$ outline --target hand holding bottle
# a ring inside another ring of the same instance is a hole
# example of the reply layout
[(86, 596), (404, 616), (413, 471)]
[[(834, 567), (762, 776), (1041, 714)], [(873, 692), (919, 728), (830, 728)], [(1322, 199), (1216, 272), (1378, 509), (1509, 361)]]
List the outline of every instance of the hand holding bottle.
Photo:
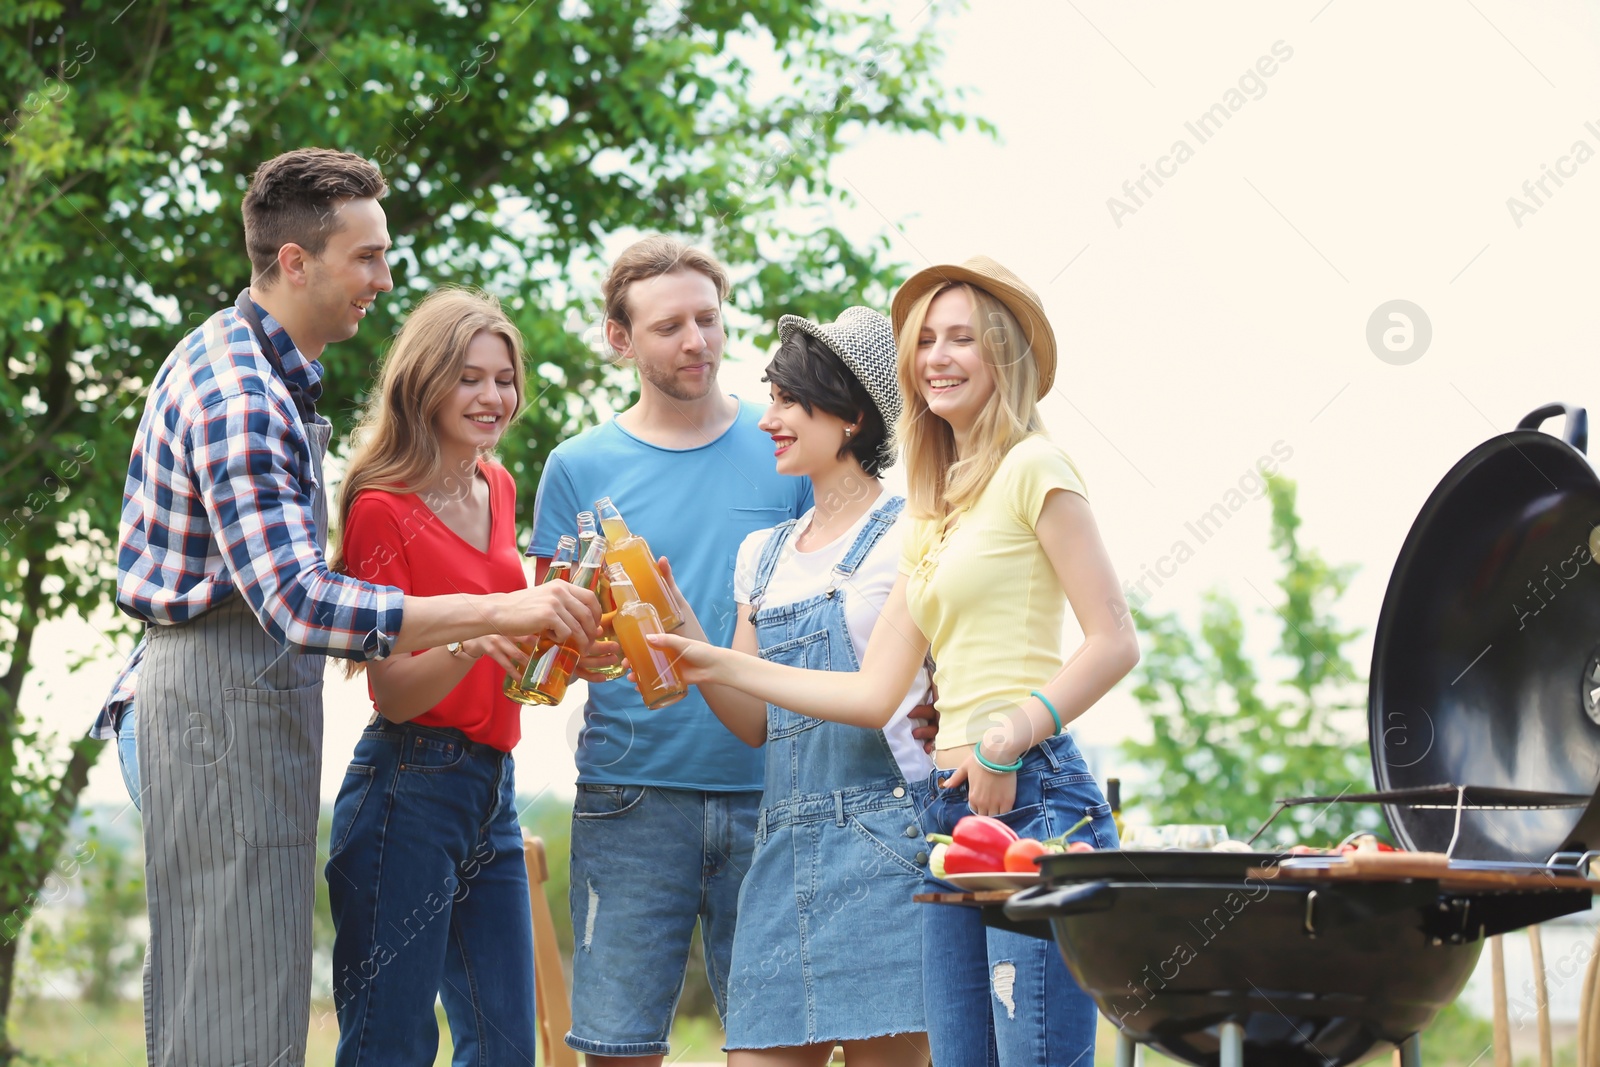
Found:
[(680, 678), (688, 684), (732, 684), (723, 669), (730, 665), (730, 657), (749, 658), (740, 653), (718, 647), (701, 638), (688, 637), (677, 633), (659, 633), (646, 636), (646, 643), (667, 654), (669, 662)]
[(661, 576), (663, 585), (669, 597), (677, 609), (683, 621), (679, 631), (686, 636), (705, 639), (704, 630), (688, 601), (677, 585), (669, 560), (665, 555), (657, 558), (657, 569)]
[(532, 642), (535, 638), (527, 637), (514, 638), (497, 634), (492, 634), (462, 642), (461, 655), (473, 661), (487, 656), (509, 674), (519, 673), (527, 657), (521, 646)]
[(553, 581), (536, 587), (500, 594), (493, 621), (495, 631), (504, 634), (552, 634), (559, 641), (574, 641), (584, 649), (600, 634), (600, 605), (595, 593), (563, 581)]
[[(613, 640), (604, 639), (603, 635), (601, 640), (596, 640), (580, 660), (577, 673), (585, 682), (598, 683), (610, 680), (620, 676), (618, 669), (622, 664), (621, 646)], [(602, 628), (609, 627), (613, 613), (606, 613), (602, 618)]]

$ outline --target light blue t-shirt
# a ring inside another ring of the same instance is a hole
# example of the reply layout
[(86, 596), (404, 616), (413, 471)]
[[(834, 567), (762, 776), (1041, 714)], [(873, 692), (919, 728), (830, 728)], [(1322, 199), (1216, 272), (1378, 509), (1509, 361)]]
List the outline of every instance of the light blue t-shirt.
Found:
[[(732, 581), (738, 548), (746, 535), (803, 514), (813, 503), (810, 480), (777, 474), (770, 437), (757, 427), (763, 408), (742, 401), (735, 421), (717, 440), (685, 451), (662, 448), (637, 438), (613, 420), (560, 444), (549, 457), (537, 493), (531, 549), (537, 557), (550, 558), (562, 534), (576, 535), (576, 514), (608, 495), (633, 532), (646, 538), (653, 555), (668, 557), (676, 580), (713, 643), (730, 646), (736, 620)], [(714, 791), (760, 790), (763, 785), (763, 751), (747, 746), (724, 727), (693, 686), (683, 700), (655, 711), (645, 710), (636, 688), (625, 679), (590, 685), (577, 755), (579, 783), (644, 785)]]

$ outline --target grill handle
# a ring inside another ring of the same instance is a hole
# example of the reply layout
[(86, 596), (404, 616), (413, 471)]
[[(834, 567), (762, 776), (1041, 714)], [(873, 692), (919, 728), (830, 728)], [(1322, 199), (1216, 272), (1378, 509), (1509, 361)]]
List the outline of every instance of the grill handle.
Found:
[(1566, 419), (1561, 439), (1581, 453), (1586, 453), (1588, 431), (1586, 412), (1584, 408), (1561, 402), (1554, 402), (1535, 409), (1518, 422), (1517, 429), (1538, 430), (1545, 420), (1556, 415), (1564, 415)]
[(1008, 918), (1018, 921), (1046, 921), (1054, 917), (1109, 910), (1114, 902), (1116, 893), (1109, 881), (1098, 881), (1058, 887), (1040, 885), (1027, 888), (1010, 897), (1004, 905), (1004, 911)]

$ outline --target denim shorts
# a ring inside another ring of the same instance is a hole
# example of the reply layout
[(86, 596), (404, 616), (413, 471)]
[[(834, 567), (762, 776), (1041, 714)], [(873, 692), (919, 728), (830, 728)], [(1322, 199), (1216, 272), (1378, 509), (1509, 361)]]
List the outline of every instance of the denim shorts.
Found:
[(564, 1040), (577, 1051), (604, 1056), (666, 1055), (673, 1016), (684, 983), (692, 932), (700, 921), (705, 962), (719, 1016), (724, 1016), (740, 886), (750, 864), (761, 793), (688, 790), (646, 786), (579, 783), (575, 800), (571, 839), (570, 902), (574, 938), (572, 1027)]

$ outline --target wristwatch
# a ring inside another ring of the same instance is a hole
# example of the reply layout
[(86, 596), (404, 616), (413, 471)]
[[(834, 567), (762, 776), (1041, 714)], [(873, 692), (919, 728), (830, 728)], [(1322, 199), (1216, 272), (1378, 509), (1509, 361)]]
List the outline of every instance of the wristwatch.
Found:
[(453, 641), (446, 645), (447, 651), (454, 657), (461, 657), (464, 646), (462, 641)]

